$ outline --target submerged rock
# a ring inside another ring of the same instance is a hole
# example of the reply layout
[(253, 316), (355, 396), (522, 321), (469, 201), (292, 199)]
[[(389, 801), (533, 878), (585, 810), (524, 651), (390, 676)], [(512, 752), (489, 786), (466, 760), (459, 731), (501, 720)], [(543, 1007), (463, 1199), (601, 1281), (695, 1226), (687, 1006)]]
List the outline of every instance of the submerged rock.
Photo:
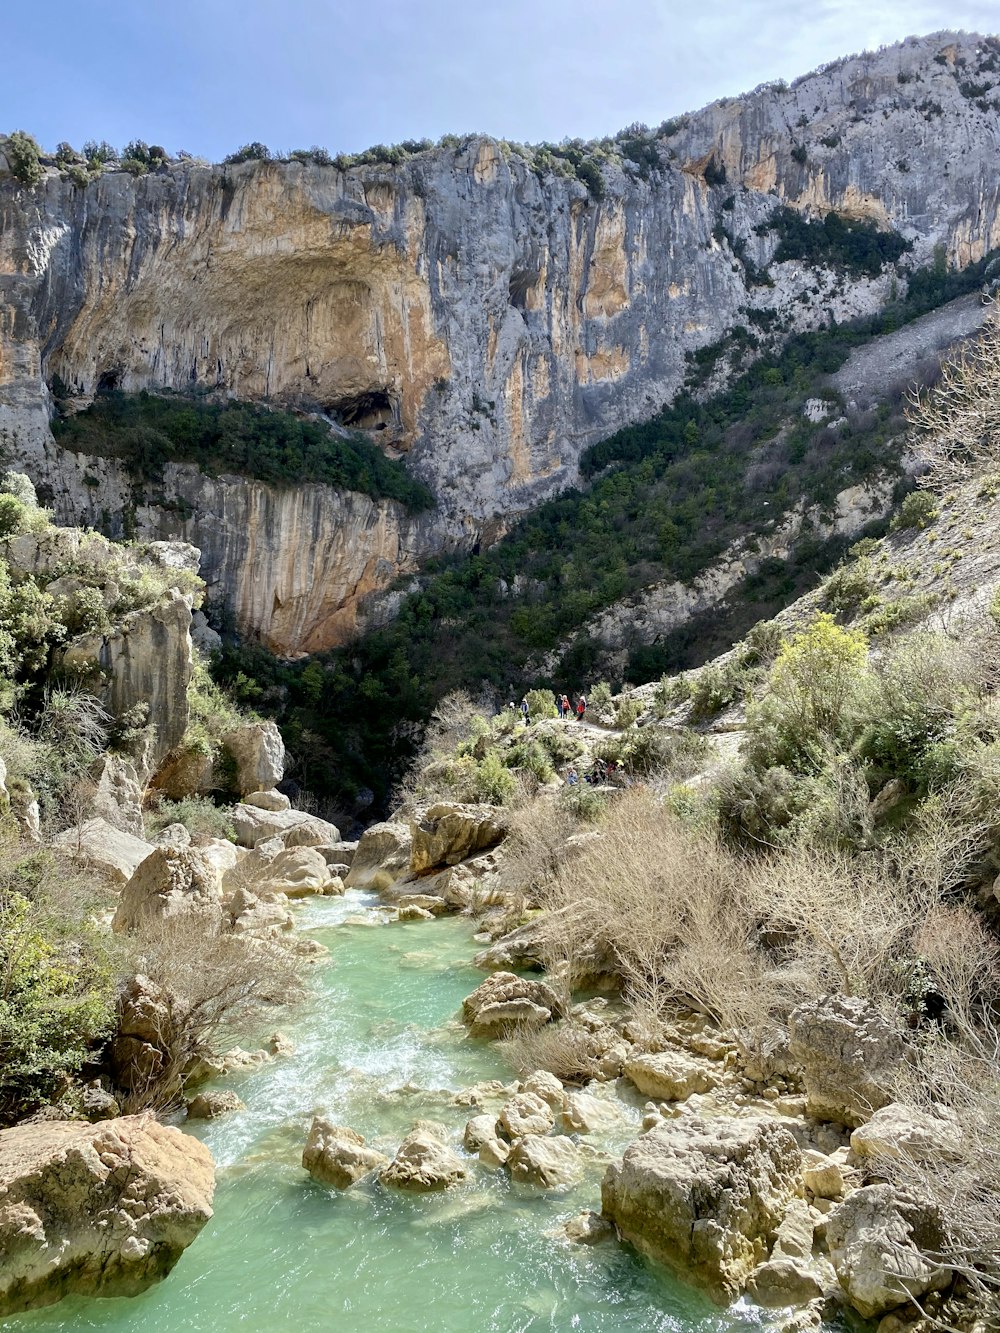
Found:
[(615, 1234), (614, 1226), (599, 1214), (592, 1211), (585, 1211), (568, 1220), (563, 1227), (566, 1238), (578, 1244), (595, 1244), (612, 1238)]
[(791, 1133), (778, 1122), (719, 1117), (708, 1120), (693, 1117), (661, 1122), (629, 1146), (620, 1163), (609, 1166), (602, 1185), (602, 1211), (632, 1243), (706, 1287), (715, 1298), (730, 1299), (742, 1291), (753, 1269), (767, 1256), (769, 1236), (777, 1228), (787, 1205), (800, 1188), (801, 1151)]
[(534, 1134), (526, 1134), (514, 1143), (507, 1160), (512, 1179), (516, 1182), (548, 1190), (569, 1187), (580, 1177), (582, 1167), (580, 1151), (569, 1137), (551, 1137)]
[(142, 1114), (92, 1124), (58, 1121), (25, 1124), (0, 1133), (0, 1316), (52, 1303), (67, 1295), (132, 1296), (164, 1277), (211, 1216), (215, 1169), (209, 1150), (197, 1140)]
[(302, 1165), (316, 1180), (342, 1190), (389, 1164), (388, 1156), (366, 1146), (364, 1137), (351, 1128), (336, 1125), (317, 1115), (312, 1123), (302, 1156)]
[(233, 1091), (223, 1090), (211, 1090), (199, 1094), (187, 1103), (187, 1118), (192, 1119), (214, 1119), (222, 1115), (237, 1111), (245, 1108), (245, 1104)]

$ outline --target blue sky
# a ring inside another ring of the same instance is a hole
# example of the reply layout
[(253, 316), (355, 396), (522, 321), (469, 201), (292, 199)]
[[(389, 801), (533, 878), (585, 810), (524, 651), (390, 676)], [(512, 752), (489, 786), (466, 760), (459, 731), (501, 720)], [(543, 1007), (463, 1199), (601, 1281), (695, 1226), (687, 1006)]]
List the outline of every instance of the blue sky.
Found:
[(1000, 29), (997, 0), (626, 0), (368, 0), (168, 0), (164, 5), (124, 0), (9, 0), (3, 24), (4, 74), (0, 89), (0, 131), (25, 128), (51, 150), (59, 140), (107, 139), (118, 146), (135, 137), (217, 160), (243, 142), (258, 139), (279, 150), (321, 144), (334, 152), (450, 132), (481, 131), (521, 141), (608, 134), (635, 120), (651, 123), (774, 78), (791, 78), (840, 55), (947, 27), (983, 32)]

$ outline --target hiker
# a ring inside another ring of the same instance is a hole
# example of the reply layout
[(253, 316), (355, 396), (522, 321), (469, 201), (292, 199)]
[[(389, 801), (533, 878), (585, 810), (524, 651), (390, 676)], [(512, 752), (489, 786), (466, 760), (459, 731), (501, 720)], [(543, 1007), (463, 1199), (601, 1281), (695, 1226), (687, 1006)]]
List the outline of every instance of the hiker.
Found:
[(576, 769), (571, 767), (567, 770), (566, 777), (566, 783), (570, 786), (577, 785), (579, 779)]
[(526, 723), (529, 718), (529, 706), (525, 695), (522, 699), (520, 705), (520, 712)]
[(581, 723), (584, 719), (586, 708), (586, 701), (585, 697), (582, 693), (578, 699), (576, 707), (577, 720)]
[(561, 719), (563, 715), (562, 702), (561, 696), (554, 694), (554, 700), (557, 711), (557, 716)]
[(564, 694), (561, 700), (561, 714), (564, 718), (568, 718), (571, 714), (571, 706), (568, 696)]
[(516, 712), (515, 705), (512, 699), (507, 706), (508, 710), (512, 712)]

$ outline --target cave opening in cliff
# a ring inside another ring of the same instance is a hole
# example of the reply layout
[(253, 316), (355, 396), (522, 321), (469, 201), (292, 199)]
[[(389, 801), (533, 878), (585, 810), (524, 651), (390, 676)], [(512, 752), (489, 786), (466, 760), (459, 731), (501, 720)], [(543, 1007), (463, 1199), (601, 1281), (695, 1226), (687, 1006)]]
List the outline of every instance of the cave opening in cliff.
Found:
[(120, 389), (123, 371), (121, 367), (113, 367), (98, 373), (95, 392), (99, 394), (107, 394), (115, 392)]
[(364, 430), (382, 430), (399, 424), (398, 404), (385, 389), (374, 389), (334, 400), (326, 404), (326, 411), (343, 426)]

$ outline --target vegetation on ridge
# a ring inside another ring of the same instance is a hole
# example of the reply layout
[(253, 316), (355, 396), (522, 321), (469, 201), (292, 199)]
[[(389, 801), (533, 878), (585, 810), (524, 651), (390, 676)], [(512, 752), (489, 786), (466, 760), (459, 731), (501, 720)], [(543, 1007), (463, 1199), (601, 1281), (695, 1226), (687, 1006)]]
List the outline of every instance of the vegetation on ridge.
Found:
[(52, 430), (62, 447), (89, 456), (119, 458), (136, 481), (161, 480), (166, 463), (195, 463), (209, 475), (228, 471), (283, 487), (311, 482), (398, 501), (414, 513), (434, 506), (433, 495), (424, 484), (410, 476), (401, 462), (387, 458), (377, 446), (358, 434), (339, 435), (321, 423), (245, 402), (215, 402), (195, 397), (149, 393), (127, 394), (118, 391), (99, 394), (90, 407), (70, 415), (56, 416)]

